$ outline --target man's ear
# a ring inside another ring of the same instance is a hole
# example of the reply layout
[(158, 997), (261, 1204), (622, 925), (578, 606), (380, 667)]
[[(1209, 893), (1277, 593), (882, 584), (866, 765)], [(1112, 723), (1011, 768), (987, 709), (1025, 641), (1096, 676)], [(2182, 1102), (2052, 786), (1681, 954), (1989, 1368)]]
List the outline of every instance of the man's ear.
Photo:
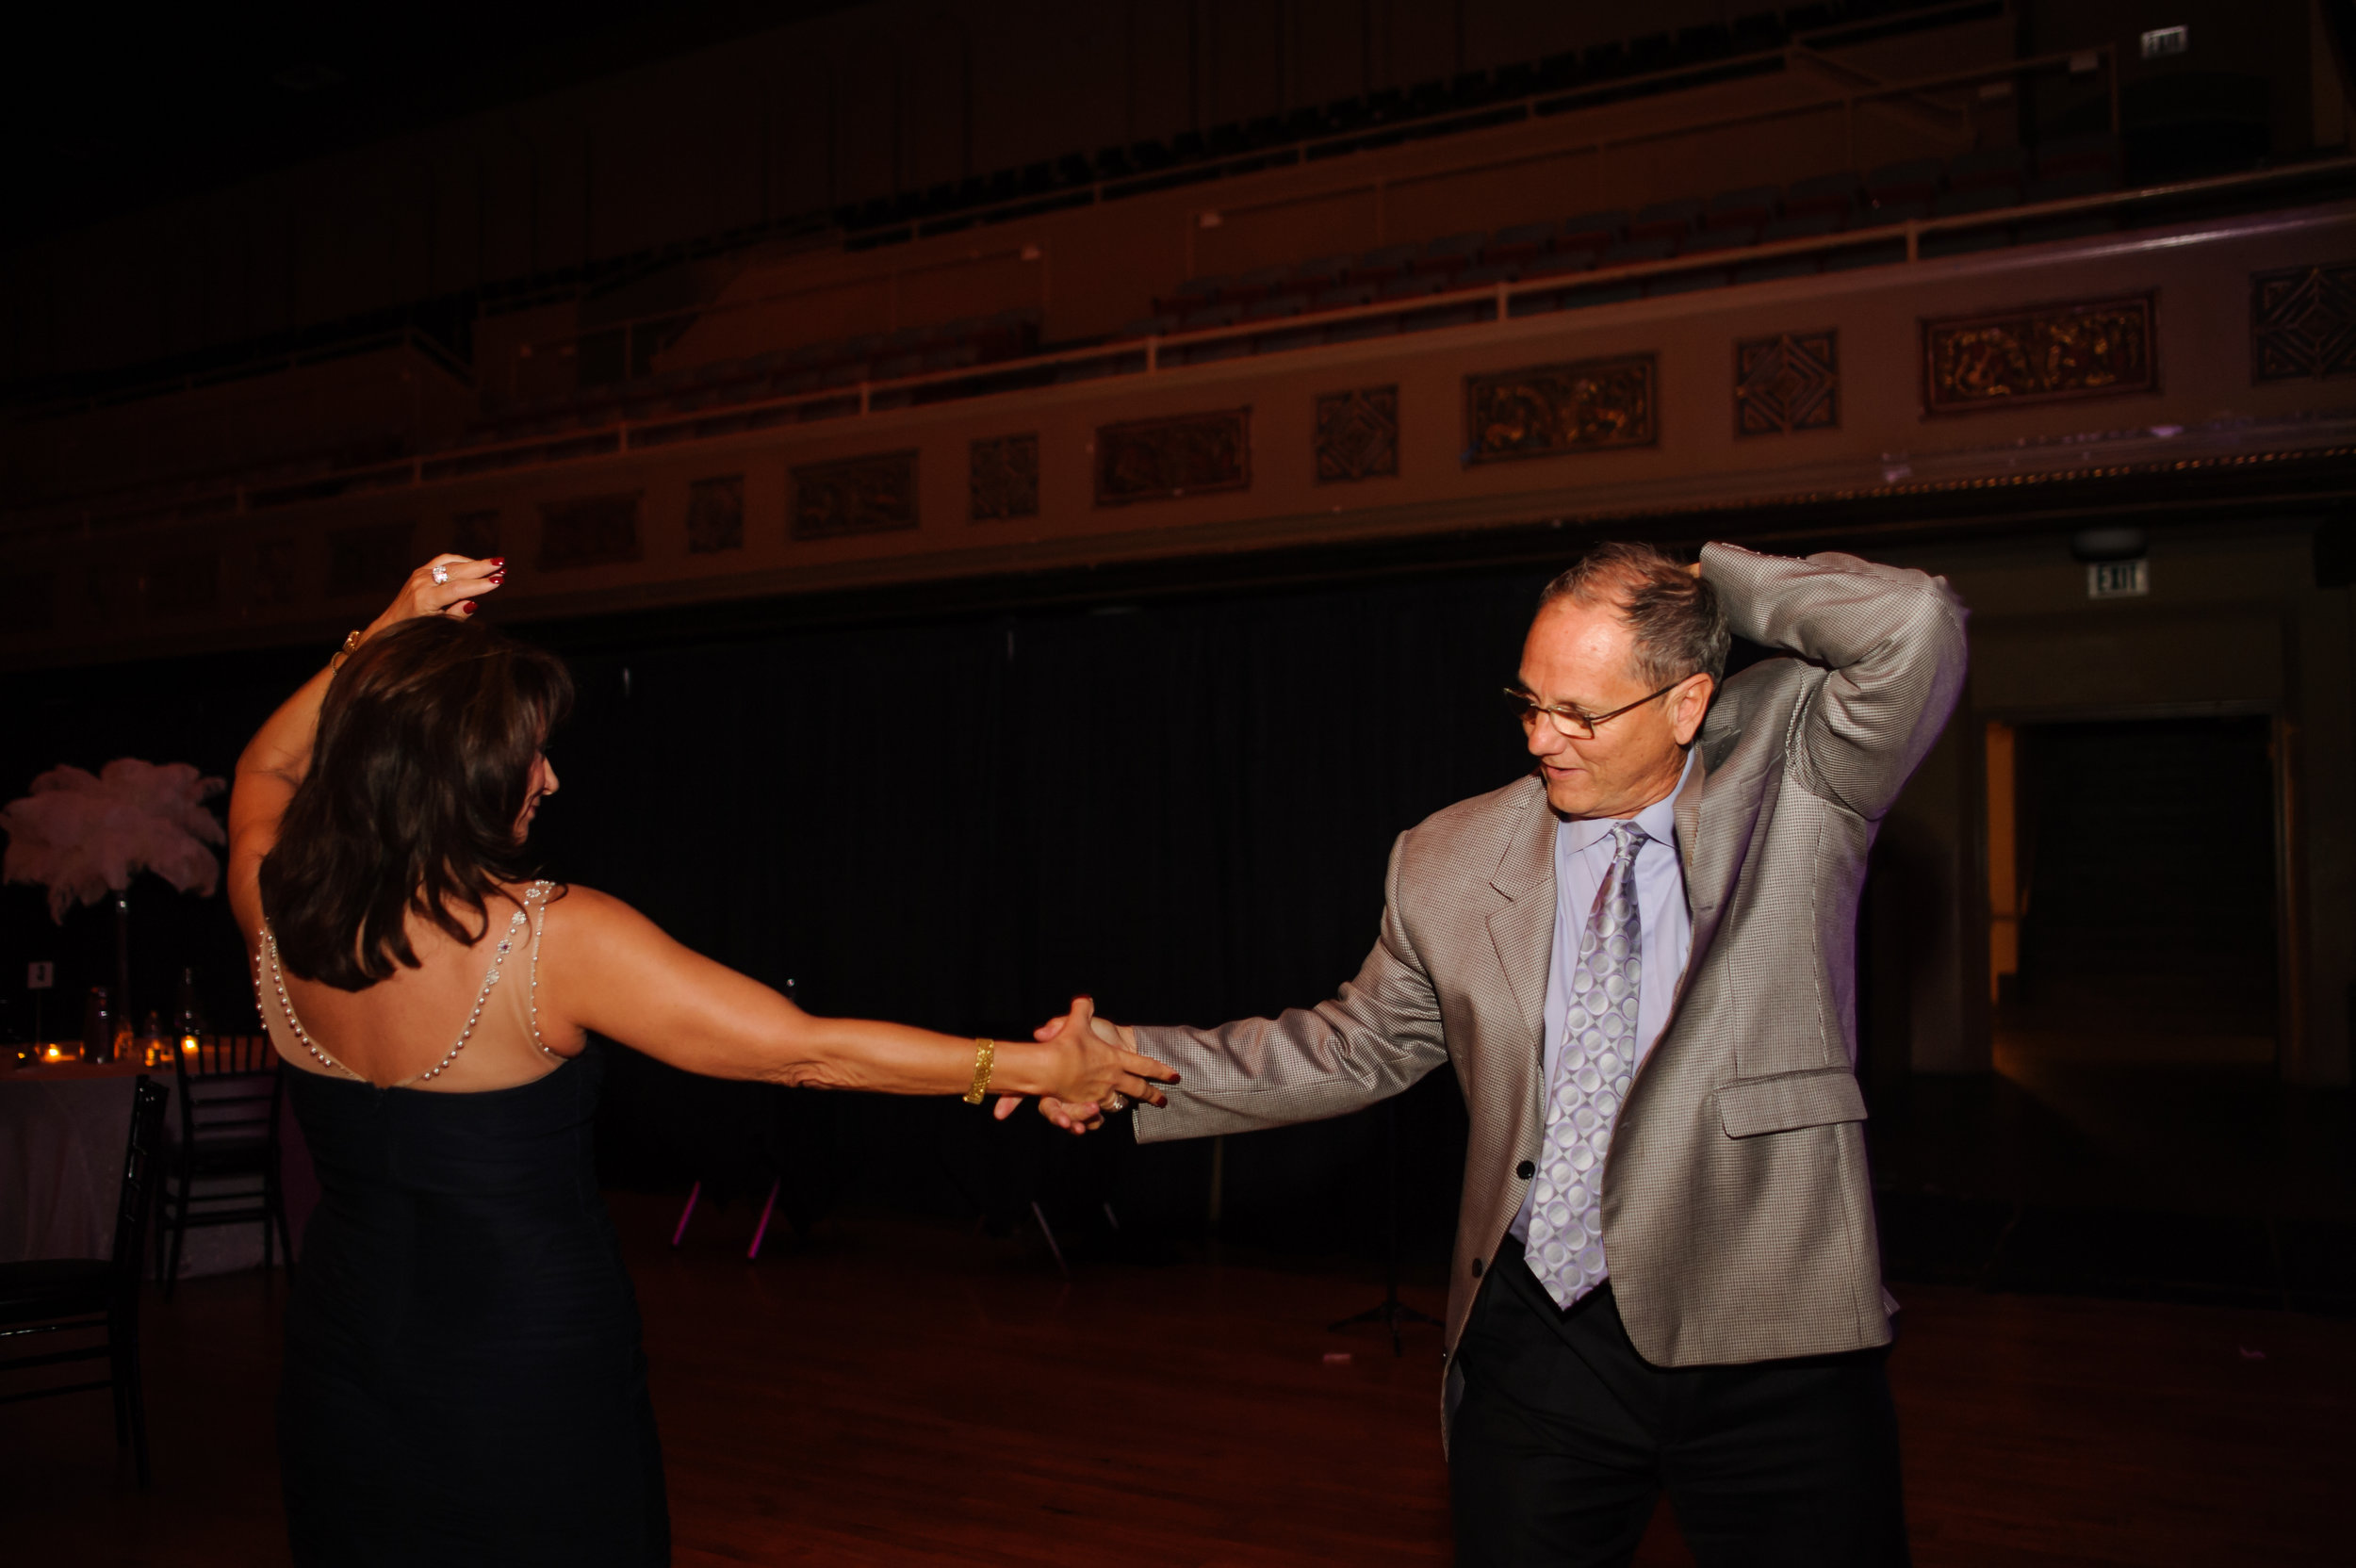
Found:
[(1706, 673), (1693, 678), (1677, 696), (1673, 721), (1673, 732), (1679, 747), (1690, 745), (1697, 735), (1715, 690), (1715, 680)]

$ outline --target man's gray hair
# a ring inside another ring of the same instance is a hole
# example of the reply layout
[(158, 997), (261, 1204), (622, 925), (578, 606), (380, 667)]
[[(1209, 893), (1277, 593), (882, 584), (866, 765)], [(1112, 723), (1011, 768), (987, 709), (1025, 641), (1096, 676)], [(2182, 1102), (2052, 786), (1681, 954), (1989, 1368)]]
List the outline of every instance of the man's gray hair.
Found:
[(1649, 686), (1665, 686), (1700, 672), (1722, 681), (1731, 639), (1724, 611), (1714, 587), (1661, 549), (1642, 543), (1608, 542), (1595, 546), (1578, 563), (1552, 580), (1541, 594), (1540, 611), (1564, 598), (1582, 605), (1603, 602), (1614, 605), (1634, 635), (1634, 653), (1639, 672)]

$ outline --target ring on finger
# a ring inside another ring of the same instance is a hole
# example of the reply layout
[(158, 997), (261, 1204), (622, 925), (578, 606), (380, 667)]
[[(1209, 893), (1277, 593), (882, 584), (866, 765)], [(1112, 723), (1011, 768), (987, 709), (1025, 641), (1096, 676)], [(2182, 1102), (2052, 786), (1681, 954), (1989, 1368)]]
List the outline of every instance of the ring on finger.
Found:
[(1102, 1104), (1104, 1110), (1110, 1113), (1117, 1113), (1127, 1108), (1130, 1103), (1129, 1098), (1120, 1091), (1114, 1090)]
[(450, 578), (447, 566), (436, 564), (431, 568), (432, 580), (437, 585), (446, 585)]

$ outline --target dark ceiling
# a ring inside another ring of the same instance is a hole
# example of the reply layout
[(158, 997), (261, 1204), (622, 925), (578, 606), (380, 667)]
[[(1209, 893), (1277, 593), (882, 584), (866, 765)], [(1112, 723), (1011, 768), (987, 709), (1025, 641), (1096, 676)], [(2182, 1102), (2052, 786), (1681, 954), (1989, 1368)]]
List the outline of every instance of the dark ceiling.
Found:
[(677, 0), (662, 7), (608, 0), (464, 6), (429, 0), (414, 6), (319, 7), (274, 16), (267, 8), (43, 7), (16, 14), (0, 74), (0, 109), (16, 171), (0, 204), (0, 245), (14, 244), (466, 113), (507, 103), (856, 4), (856, 0)]

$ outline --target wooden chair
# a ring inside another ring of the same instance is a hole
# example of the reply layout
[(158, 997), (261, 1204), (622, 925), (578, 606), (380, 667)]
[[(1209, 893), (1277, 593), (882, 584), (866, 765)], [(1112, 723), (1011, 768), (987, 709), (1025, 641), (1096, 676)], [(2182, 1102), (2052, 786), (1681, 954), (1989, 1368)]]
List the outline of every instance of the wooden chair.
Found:
[(113, 1395), (118, 1443), (132, 1446), (139, 1487), (151, 1484), (139, 1346), (138, 1321), (145, 1229), (157, 1182), (167, 1089), (142, 1074), (136, 1081), (112, 1253), (109, 1259), (43, 1259), (0, 1265), (0, 1341), (20, 1341), (27, 1336), (77, 1331), (104, 1332), (104, 1344), (0, 1360), (0, 1372), (106, 1357), (111, 1364), (106, 1380), (35, 1388), (0, 1396), (1, 1403), (107, 1388)]
[[(258, 1223), (262, 1228), (263, 1267), (273, 1266), (273, 1241), (284, 1250), (289, 1270), (294, 1266), (281, 1179), (280, 1107), (284, 1090), (279, 1058), (266, 1035), (206, 1037), (196, 1051), (174, 1049), (179, 1097), (179, 1138), (170, 1153), (171, 1172), (163, 1190), (156, 1244), (166, 1298), (170, 1300), (179, 1272), (185, 1236), (189, 1229)], [(208, 1191), (192, 1190), (204, 1181)]]

